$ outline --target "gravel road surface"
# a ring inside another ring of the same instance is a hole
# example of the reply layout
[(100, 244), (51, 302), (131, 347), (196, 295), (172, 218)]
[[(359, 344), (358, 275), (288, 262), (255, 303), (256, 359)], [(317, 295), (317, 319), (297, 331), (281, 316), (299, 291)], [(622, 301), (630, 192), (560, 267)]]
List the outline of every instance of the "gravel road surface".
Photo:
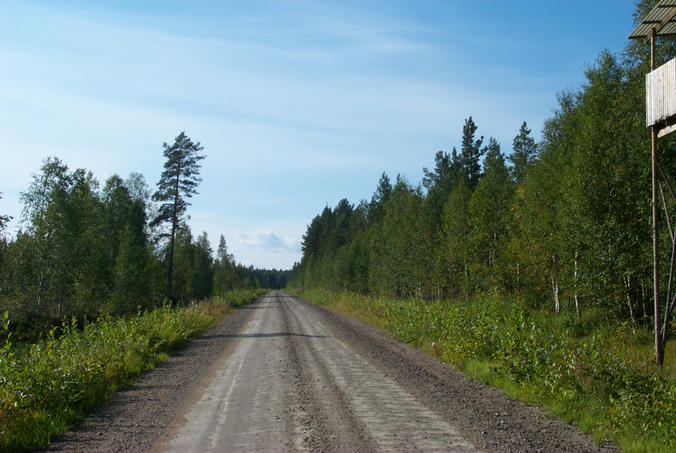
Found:
[(506, 398), (502, 392), (467, 379), (464, 375), (360, 322), (317, 307), (276, 290), (230, 316), (206, 334), (185, 347), (163, 365), (147, 374), (129, 389), (118, 393), (110, 404), (102, 407), (50, 447), (50, 451), (244, 452), (257, 451), (438, 451), (459, 452), (482, 451), (615, 451), (610, 444), (600, 449), (575, 427), (548, 417), (542, 410)]

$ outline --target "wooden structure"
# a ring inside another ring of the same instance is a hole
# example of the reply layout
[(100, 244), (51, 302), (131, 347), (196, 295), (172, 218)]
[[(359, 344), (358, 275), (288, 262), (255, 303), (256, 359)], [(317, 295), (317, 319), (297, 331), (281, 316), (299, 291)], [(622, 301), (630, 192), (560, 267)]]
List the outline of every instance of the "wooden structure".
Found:
[(658, 127), (658, 138), (662, 137), (676, 130), (676, 59), (673, 59), (647, 74), (646, 77), (646, 126), (651, 127), (655, 126)]
[[(655, 69), (655, 41), (658, 36), (676, 35), (676, 0), (659, 0), (656, 5), (636, 27), (629, 36), (630, 39), (650, 39), (651, 71), (646, 77), (646, 124), (651, 130), (652, 207), (653, 241), (654, 324), (655, 334), (655, 354), (656, 362), (660, 367), (663, 363), (664, 351), (672, 310), (676, 301), (676, 288), (674, 284), (674, 275), (676, 271), (676, 234), (669, 210), (665, 192), (666, 184), (669, 196), (676, 201), (676, 193), (660, 166), (657, 157), (657, 145), (658, 138), (676, 130), (676, 60), (672, 60), (659, 68)], [(661, 300), (659, 250), (659, 226), (658, 207), (659, 199), (661, 199), (665, 213), (667, 225), (672, 239), (670, 267), (664, 307)]]

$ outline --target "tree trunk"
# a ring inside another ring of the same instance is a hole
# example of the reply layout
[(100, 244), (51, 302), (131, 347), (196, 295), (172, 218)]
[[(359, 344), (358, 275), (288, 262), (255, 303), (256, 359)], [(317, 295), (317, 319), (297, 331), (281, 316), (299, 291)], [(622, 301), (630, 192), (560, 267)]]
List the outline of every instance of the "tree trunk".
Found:
[(170, 246), (168, 264), (168, 298), (173, 301), (173, 263), (174, 259), (175, 237), (175, 231), (176, 229), (174, 220), (172, 223), (172, 227), (170, 241)]
[(175, 244), (175, 237), (177, 228), (178, 218), (179, 187), (180, 177), (180, 165), (176, 176), (175, 189), (175, 193), (172, 220), (172, 226), (170, 244), (170, 248), (168, 268), (168, 296), (170, 300), (174, 301), (173, 292), (173, 268)]
[(555, 312), (557, 315), (560, 314), (560, 308), (559, 291), (559, 287), (558, 283), (555, 278), (553, 272), (551, 275), (551, 281), (553, 293), (554, 302), (555, 308)]
[(580, 318), (579, 296), (578, 293), (578, 252), (576, 249), (575, 253), (574, 266), (574, 298), (576, 313), (577, 317)]
[(557, 315), (560, 314), (560, 306), (559, 291), (559, 287), (558, 282), (555, 277), (556, 255), (552, 253), (552, 269), (550, 274), (553, 293), (554, 302), (555, 306), (555, 312)]
[(645, 323), (648, 318), (647, 308), (646, 304), (645, 285), (643, 281), (641, 283), (641, 296), (643, 313), (642, 324), (646, 324)]
[(625, 286), (627, 302), (630, 314), (632, 329), (633, 334), (636, 335), (636, 318), (635, 314), (631, 300), (631, 280), (629, 274), (623, 274), (623, 281)]

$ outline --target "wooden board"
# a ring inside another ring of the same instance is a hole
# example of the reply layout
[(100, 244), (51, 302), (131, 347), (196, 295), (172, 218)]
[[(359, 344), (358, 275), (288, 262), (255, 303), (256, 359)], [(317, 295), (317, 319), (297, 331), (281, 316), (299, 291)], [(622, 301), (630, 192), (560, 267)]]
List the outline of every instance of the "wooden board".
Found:
[(675, 58), (646, 75), (646, 126), (651, 126), (664, 123), (676, 116), (676, 58)]

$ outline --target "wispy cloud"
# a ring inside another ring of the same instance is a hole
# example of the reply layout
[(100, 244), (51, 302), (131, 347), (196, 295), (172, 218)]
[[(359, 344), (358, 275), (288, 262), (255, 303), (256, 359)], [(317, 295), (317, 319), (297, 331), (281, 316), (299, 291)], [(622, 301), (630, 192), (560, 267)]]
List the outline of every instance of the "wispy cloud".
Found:
[(300, 244), (297, 239), (288, 237), (281, 238), (272, 231), (255, 231), (244, 233), (240, 232), (238, 235), (238, 239), (242, 242), (243, 245), (252, 249), (275, 253), (298, 253), (300, 250)]

